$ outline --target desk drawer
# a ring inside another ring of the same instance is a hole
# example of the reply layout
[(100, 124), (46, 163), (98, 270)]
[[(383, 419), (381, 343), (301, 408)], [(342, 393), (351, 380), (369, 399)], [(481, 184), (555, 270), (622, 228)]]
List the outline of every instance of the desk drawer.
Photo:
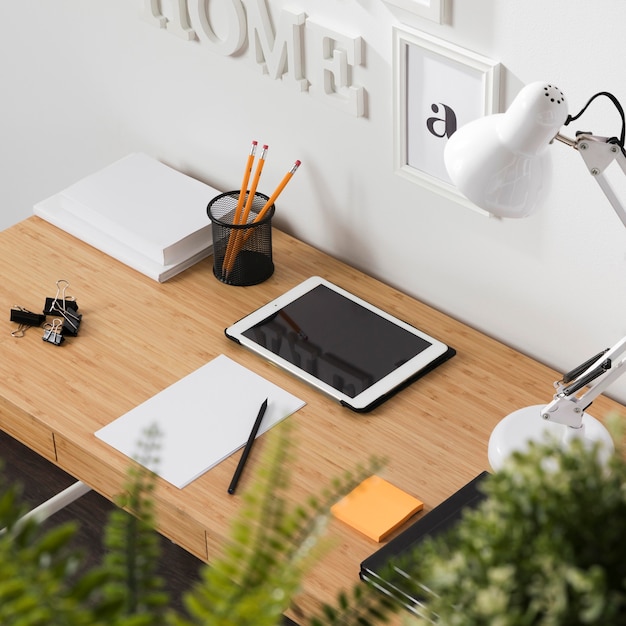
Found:
[[(108, 459), (98, 459), (92, 455), (88, 445), (82, 447), (57, 433), (55, 437), (58, 465), (63, 469), (88, 485), (109, 500), (114, 501), (126, 482), (129, 463), (128, 459), (113, 451)], [(161, 534), (203, 561), (207, 560), (206, 532), (203, 526), (182, 510), (164, 493), (157, 488), (154, 495), (157, 529)]]
[(16, 408), (3, 398), (0, 398), (0, 429), (22, 443), (35, 452), (52, 462), (56, 462), (56, 455), (54, 437), (52, 431), (37, 420), (31, 416)]

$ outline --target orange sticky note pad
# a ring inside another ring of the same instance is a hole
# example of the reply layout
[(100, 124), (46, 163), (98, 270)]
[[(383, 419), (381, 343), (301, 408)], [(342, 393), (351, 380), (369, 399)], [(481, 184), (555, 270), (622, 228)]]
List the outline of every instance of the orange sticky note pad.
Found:
[(373, 475), (363, 481), (352, 491), (331, 507), (331, 511), (334, 516), (377, 542), (382, 541), (415, 513), (423, 509), (423, 502), (400, 489), (377, 475)]

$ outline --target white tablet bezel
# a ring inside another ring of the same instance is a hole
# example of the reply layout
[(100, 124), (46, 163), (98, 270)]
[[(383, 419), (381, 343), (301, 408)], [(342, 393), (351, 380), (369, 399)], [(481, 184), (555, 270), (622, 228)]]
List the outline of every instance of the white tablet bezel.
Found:
[[(352, 410), (362, 412), (368, 411), (394, 392), (437, 364), (455, 354), (449, 346), (344, 289), (318, 276), (312, 276), (293, 288), (225, 329), (226, 336), (263, 357), (301, 379)], [(430, 346), (414, 357), (354, 397), (348, 396), (304, 370), (248, 338), (243, 333), (266, 319), (319, 285), (323, 285), (341, 295), (371, 311), (411, 333), (429, 342)]]

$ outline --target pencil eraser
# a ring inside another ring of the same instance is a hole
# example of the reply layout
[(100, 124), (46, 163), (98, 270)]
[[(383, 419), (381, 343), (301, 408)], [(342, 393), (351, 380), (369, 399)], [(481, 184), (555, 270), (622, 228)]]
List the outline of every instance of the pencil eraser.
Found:
[(295, 164), (298, 168), (301, 164), (301, 161), (300, 160), (296, 160), (295, 163)]

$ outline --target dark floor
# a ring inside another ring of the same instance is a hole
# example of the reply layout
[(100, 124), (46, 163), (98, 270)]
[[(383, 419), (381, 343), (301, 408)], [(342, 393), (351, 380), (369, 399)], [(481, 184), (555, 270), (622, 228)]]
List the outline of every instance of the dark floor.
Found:
[[(0, 431), (0, 460), (5, 480), (10, 483), (19, 483), (22, 488), (22, 500), (31, 508), (37, 506), (75, 482), (73, 478), (61, 470), (4, 433)], [(48, 519), (45, 525), (53, 525), (75, 519), (79, 524), (79, 529), (74, 539), (74, 544), (84, 555), (86, 568), (100, 563), (103, 554), (102, 537), (102, 530), (113, 504), (92, 490)], [(166, 582), (166, 586), (171, 596), (171, 607), (182, 611), (181, 596), (198, 578), (202, 562), (183, 549), (160, 536), (161, 544), (161, 556), (158, 573)]]
[[(75, 479), (12, 438), (0, 430), (0, 461), (4, 478), (9, 483), (19, 483), (23, 489), (22, 498), (29, 508), (35, 507), (74, 483)], [(85, 567), (89, 567), (101, 562), (103, 553), (102, 538), (102, 531), (109, 512), (115, 506), (95, 492), (91, 491), (49, 518), (45, 525), (51, 525), (73, 520), (79, 522), (79, 529), (74, 539), (74, 544), (85, 556)], [(202, 562), (183, 549), (160, 536), (161, 546), (161, 556), (158, 573), (165, 581), (171, 600), (171, 607), (179, 611), (183, 611), (182, 595), (199, 577), (199, 572)], [(295, 623), (285, 619), (285, 625)]]

